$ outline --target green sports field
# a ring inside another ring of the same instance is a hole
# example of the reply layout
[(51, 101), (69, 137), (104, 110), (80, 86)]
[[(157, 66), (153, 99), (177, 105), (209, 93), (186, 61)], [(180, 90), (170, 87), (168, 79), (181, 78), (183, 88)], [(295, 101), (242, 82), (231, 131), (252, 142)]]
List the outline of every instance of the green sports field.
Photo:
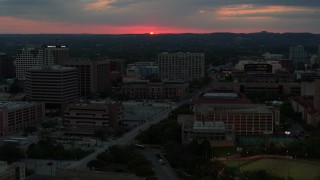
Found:
[(228, 161), (227, 164), (229, 166), (238, 167), (240, 166), (241, 171), (246, 171), (262, 169), (272, 174), (277, 176), (284, 177), (290, 176), (297, 180), (314, 180), (312, 179), (320, 178), (320, 163), (314, 163), (301, 161), (297, 161), (293, 159), (288, 160), (274, 159), (261, 159), (256, 161), (248, 160), (240, 160)]

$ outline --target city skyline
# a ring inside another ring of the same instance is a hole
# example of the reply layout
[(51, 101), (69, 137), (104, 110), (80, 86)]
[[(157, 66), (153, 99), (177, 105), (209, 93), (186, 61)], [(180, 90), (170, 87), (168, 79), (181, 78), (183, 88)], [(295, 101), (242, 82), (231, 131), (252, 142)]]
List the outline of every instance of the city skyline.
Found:
[(202, 1), (182, 0), (176, 0), (172, 1), (168, 0), (159, 1), (137, 0), (86, 0), (74, 1), (76, 0), (64, 1), (32, 0), (22, 2), (18, 0), (0, 0), (0, 33), (13, 33), (30, 34), (45, 33), (52, 34), (56, 33), (79, 34), (83, 33), (96, 34), (137, 34), (153, 32), (156, 34), (163, 33), (201, 33), (224, 32), (246, 33), (263, 31), (280, 32), (305, 32), (320, 33), (320, 2), (317, 0), (283, 0), (279, 1), (273, 0), (268, 1), (258, 0), (252, 0), (234, 1), (236, 0), (223, 1), (201, 0)]

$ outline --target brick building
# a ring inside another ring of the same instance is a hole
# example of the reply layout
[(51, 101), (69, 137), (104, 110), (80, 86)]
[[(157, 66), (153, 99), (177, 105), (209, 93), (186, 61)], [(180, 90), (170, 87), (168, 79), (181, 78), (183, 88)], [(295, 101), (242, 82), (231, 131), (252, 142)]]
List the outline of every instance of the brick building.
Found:
[(172, 99), (181, 98), (185, 96), (189, 93), (189, 83), (184, 81), (155, 81), (157, 82), (146, 80), (136, 80), (136, 81), (129, 83), (123, 85), (122, 89), (122, 93), (127, 96), (131, 99)]
[(44, 117), (45, 110), (44, 109), (44, 105), (40, 103), (26, 102), (0, 102), (0, 129), (1, 135), (12, 134), (12, 133), (23, 132), (25, 128), (36, 126)]

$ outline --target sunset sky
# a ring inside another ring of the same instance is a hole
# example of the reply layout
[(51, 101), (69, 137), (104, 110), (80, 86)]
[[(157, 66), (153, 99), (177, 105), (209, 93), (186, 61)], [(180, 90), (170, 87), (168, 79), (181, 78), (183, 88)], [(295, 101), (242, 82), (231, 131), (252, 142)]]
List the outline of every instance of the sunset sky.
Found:
[(307, 32), (320, 33), (320, 0), (0, 0), (0, 33), (81, 33), (104, 34), (130, 34), (154, 32), (155, 34), (160, 33), (200, 33), (223, 32), (257, 32), (261, 31), (280, 32)]

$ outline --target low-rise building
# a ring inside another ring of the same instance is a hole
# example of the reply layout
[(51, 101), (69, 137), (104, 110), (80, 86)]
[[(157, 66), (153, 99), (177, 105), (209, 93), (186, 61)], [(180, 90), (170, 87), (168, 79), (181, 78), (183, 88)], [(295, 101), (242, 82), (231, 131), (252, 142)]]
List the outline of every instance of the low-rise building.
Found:
[(253, 83), (265, 83), (269, 84), (280, 83), (289, 83), (294, 81), (289, 71), (285, 70), (277, 70), (273, 73), (257, 72), (247, 72), (243, 70), (234, 70), (232, 73), (234, 81), (236, 82)]
[(281, 69), (281, 65), (278, 61), (274, 61), (268, 60), (269, 61), (255, 60), (240, 60), (238, 64), (235, 65), (235, 70), (242, 70), (246, 72), (250, 72), (271, 73), (275, 73), (276, 71)]
[(274, 108), (270, 109), (266, 106), (262, 104), (252, 104), (249, 99), (246, 98), (245, 95), (237, 92), (227, 90), (219, 91), (215, 90), (215, 91), (203, 94), (203, 95), (193, 102), (193, 108), (194, 114), (192, 115), (179, 116), (177, 121), (183, 124), (182, 135), (182, 142), (188, 142), (193, 139), (198, 140), (209, 140), (215, 143), (226, 145), (233, 145), (235, 140), (235, 136), (240, 135), (269, 134), (273, 134), (274, 126), (279, 123), (279, 110)]
[(316, 127), (320, 127), (320, 79), (314, 79), (313, 86), (310, 90), (314, 89), (313, 90), (313, 95), (311, 96), (297, 96), (291, 97), (290, 101), (293, 108), (295, 112), (297, 112), (301, 113), (302, 117), (302, 118), (306, 123), (307, 124)]
[(99, 129), (103, 128), (104, 129), (118, 127), (119, 123), (123, 118), (123, 104), (116, 102), (114, 103), (87, 103), (69, 104), (65, 107), (64, 112), (64, 124), (68, 126), (86, 127), (95, 129)]
[(130, 77), (145, 77), (158, 76), (159, 72), (159, 66), (155, 63), (157, 62), (134, 62), (136, 63), (128, 64), (127, 67), (127, 76)]
[(129, 83), (123, 85), (122, 89), (122, 93), (126, 96), (132, 99), (172, 99), (181, 98), (185, 96), (189, 93), (189, 83), (184, 81), (155, 81), (157, 82), (146, 80), (136, 80), (136, 81)]
[(233, 85), (233, 86), (235, 90), (245, 94), (248, 95), (254, 93), (260, 92), (281, 94), (296, 95), (300, 95), (301, 91), (301, 85), (298, 83), (281, 83), (277, 84), (257, 83), (237, 83)]
[(320, 126), (320, 111), (315, 108), (313, 103), (314, 99), (312, 98), (307, 98), (296, 96), (292, 97), (291, 97), (290, 101), (293, 108), (295, 112), (301, 113), (302, 120), (307, 124), (315, 127)]
[(43, 118), (45, 117), (45, 113), (44, 106), (42, 103), (27, 102), (0, 102), (0, 131), (1, 135), (3, 135), (15, 133), (24, 131), (25, 128), (31, 127), (35, 126), (40, 123)]
[(24, 180), (25, 178), (25, 164), (21, 162), (15, 162), (9, 165), (8, 166), (7, 162), (1, 161), (0, 164), (0, 179), (3, 180)]

